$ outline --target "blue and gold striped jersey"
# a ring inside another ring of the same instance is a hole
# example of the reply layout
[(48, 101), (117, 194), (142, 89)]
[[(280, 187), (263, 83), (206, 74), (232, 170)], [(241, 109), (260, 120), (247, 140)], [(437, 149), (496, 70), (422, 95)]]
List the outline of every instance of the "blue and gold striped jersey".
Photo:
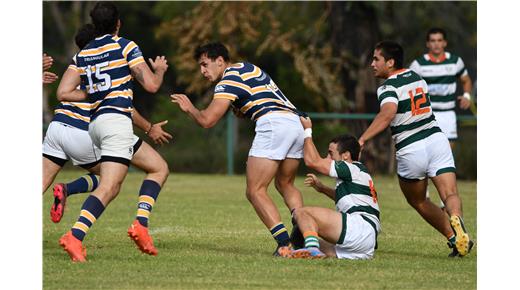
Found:
[(92, 108), (92, 104), (88, 102), (60, 102), (56, 107), (54, 111), (54, 116), (52, 120), (66, 124), (82, 130), (88, 131), (88, 127), (90, 122), (90, 112)]
[(258, 67), (250, 63), (244, 62), (240, 62), (232, 65), (225, 70), (222, 78), (215, 88), (214, 93), (214, 98), (222, 98), (232, 101), (232, 105), (247, 117), (254, 121), (258, 120), (262, 116), (268, 113), (275, 112), (287, 112), (299, 114), (298, 110), (285, 96), (270, 77), (270, 76)]
[(102, 113), (119, 113), (130, 117), (133, 110), (132, 101), (133, 97), (132, 84), (132, 78), (130, 68), (145, 61), (140, 50), (136, 43), (127, 39), (107, 34), (97, 38), (92, 41), (73, 57), (73, 63), (68, 67), (77, 70), (81, 76), (81, 89), (85, 89), (88, 94), (88, 102), (91, 104), (90, 119), (93, 120)]

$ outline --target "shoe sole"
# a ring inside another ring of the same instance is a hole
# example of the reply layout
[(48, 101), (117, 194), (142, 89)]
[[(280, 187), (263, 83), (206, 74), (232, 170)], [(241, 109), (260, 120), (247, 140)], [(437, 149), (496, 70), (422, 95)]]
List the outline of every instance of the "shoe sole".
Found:
[(127, 231), (128, 235), (134, 242), (138, 247), (138, 248), (140, 251), (149, 255), (155, 256), (159, 253), (158, 252), (156, 249), (152, 249), (144, 248), (139, 242), (139, 237), (135, 230), (134, 230), (131, 228)]
[(469, 252), (469, 246), (470, 242), (469, 235), (465, 233), (463, 229), (459, 218), (453, 215), (450, 219), (450, 223), (456, 235), (456, 240), (455, 245), (460, 256), (464, 256), (468, 254)]
[(66, 194), (65, 194), (63, 189), (63, 185), (58, 184), (54, 186), (53, 190), (54, 202), (51, 206), (51, 212), (50, 210), (51, 220), (55, 223), (59, 223), (62, 219), (66, 202)]

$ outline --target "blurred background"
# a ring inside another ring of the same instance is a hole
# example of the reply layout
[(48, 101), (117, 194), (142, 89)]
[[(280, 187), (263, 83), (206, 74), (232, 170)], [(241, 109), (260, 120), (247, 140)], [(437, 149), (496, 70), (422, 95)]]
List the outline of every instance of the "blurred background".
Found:
[[(254, 134), (254, 123), (249, 120), (225, 118), (210, 130), (200, 128), (168, 100), (172, 92), (186, 93), (198, 108), (204, 108), (211, 100), (214, 85), (204, 80), (191, 53), (197, 45), (210, 41), (220, 41), (228, 47), (232, 61), (246, 61), (256, 64), (270, 75), (288, 98), (300, 109), (307, 112), (335, 114), (320, 114), (321, 118), (314, 118), (314, 139), (321, 153), (325, 156), (329, 140), (338, 134), (347, 133), (359, 136), (370, 123), (370, 114), (378, 113), (376, 90), (381, 81), (374, 78), (370, 64), (374, 45), (385, 38), (397, 41), (404, 47), (406, 65), (425, 52), (426, 30), (434, 26), (446, 29), (448, 44), (446, 50), (462, 57), (474, 83), (474, 100), (478, 101), (476, 92), (477, 68), (477, 2), (249, 2), (118, 2), (122, 25), (119, 36), (133, 40), (138, 44), (146, 58), (164, 55), (168, 57), (169, 67), (159, 93), (148, 94), (136, 84), (134, 92), (134, 106), (152, 122), (170, 120), (164, 129), (174, 135), (174, 143), (155, 147), (167, 160), (173, 173), (180, 172), (229, 173), (244, 173), (247, 156)], [(50, 71), (61, 76), (77, 50), (73, 40), (78, 27), (90, 22), (89, 12), (96, 2), (43, 2), (43, 51), (53, 57), (55, 62)], [(462, 117), (459, 123), (459, 139), (454, 151), (459, 179), (477, 179), (477, 136), (476, 107), (471, 110), (456, 112)], [(373, 173), (386, 174), (395, 173), (394, 147), (388, 130), (368, 144), (362, 159)], [(53, 107), (57, 104), (56, 93), (59, 81), (43, 88), (43, 127), (44, 132), (52, 118)], [(135, 133), (151, 144), (144, 134), (136, 128)], [(353, 119), (351, 114), (366, 114)], [(301, 164), (301, 173), (307, 172)]]

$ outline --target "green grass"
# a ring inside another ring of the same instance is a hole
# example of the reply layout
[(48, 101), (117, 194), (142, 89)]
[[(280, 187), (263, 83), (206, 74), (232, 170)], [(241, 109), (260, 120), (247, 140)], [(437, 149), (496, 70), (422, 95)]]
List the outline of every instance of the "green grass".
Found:
[[(382, 232), (379, 237), (379, 248), (373, 261), (353, 261), (332, 259), (320, 260), (291, 260), (271, 257), (275, 243), (245, 197), (245, 176), (172, 174), (164, 187), (152, 212), (150, 226), (159, 253), (157, 257), (142, 255), (126, 235), (126, 230), (133, 220), (136, 211), (137, 193), (144, 174), (132, 172), (127, 176), (121, 192), (91, 229), (84, 242), (88, 252), (88, 263), (73, 264), (57, 242), (76, 220), (86, 195), (77, 195), (69, 198), (65, 215), (60, 224), (52, 224), (48, 213), (53, 193), (47, 192), (43, 199), (43, 289), (276, 289), (477, 289), (477, 251), (476, 246), (468, 257), (449, 259), (445, 239), (424, 221), (405, 201), (395, 177), (375, 176), (375, 186), (378, 191), (381, 210)], [(463, 181), (458, 184), (464, 207), (466, 225), (473, 239), (476, 240), (476, 182)], [(303, 185), (303, 178), (299, 177), (296, 183), (303, 193), (305, 204), (333, 208), (333, 202)], [(281, 212), (284, 223), (290, 226), (290, 215), (276, 191), (272, 186), (270, 192)], [(62, 172), (56, 181), (61, 182), (78, 177), (81, 172)], [(432, 192), (432, 198), (437, 202), (436, 192)], [(324, 179), (329, 185), (333, 180)]]

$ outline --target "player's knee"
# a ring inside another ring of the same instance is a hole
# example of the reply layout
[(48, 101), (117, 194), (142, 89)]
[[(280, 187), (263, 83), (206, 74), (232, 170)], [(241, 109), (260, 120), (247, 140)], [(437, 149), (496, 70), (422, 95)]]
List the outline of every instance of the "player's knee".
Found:
[(305, 215), (305, 213), (306, 209), (303, 207), (299, 208), (295, 208), (293, 212), (293, 216), (296, 220), (296, 221), (300, 220), (303, 215)]
[(166, 181), (167, 177), (168, 177), (170, 172), (168, 164), (165, 160), (161, 160), (161, 161), (158, 168), (158, 172), (164, 181)]
[(276, 180), (275, 178), (275, 185), (276, 189), (280, 192), (285, 192), (292, 189), (294, 187), (293, 183), (289, 180), (282, 180), (277, 178)]

